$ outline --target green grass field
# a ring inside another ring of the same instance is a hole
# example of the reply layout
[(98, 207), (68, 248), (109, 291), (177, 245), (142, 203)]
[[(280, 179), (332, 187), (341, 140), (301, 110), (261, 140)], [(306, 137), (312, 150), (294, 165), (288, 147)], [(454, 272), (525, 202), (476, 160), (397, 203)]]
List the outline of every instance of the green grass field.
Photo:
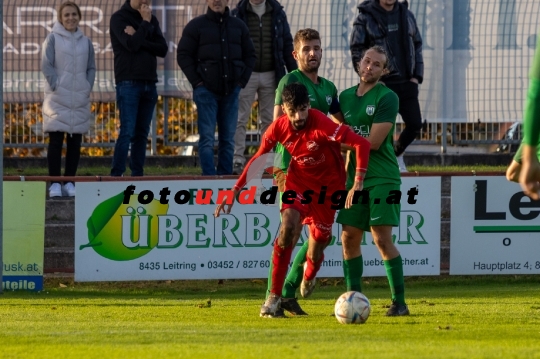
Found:
[[(478, 165), (474, 166), (409, 166), (408, 169), (411, 172), (455, 172), (505, 172), (508, 166), (494, 166)], [(171, 167), (145, 166), (145, 175), (201, 175), (201, 168), (197, 167)], [(38, 175), (43, 176), (48, 174), (48, 169), (44, 167), (42, 168), (34, 168), (21, 169), (15, 168), (4, 168), (4, 175), (18, 176), (23, 175), (27, 176)], [(78, 167), (77, 176), (108, 176), (110, 173), (110, 167), (99, 166), (101, 167)], [(129, 169), (127, 173), (129, 174)]]
[(310, 316), (282, 319), (259, 319), (258, 312), (264, 296), (265, 282), (261, 280), (190, 281), (158, 282), (74, 283), (69, 279), (46, 279), (46, 289), (40, 293), (6, 292), (0, 298), (0, 358), (286, 358), (540, 358), (540, 276), (454, 277), (445, 276), (435, 278), (406, 278), (408, 303), (411, 311), (410, 317), (390, 318), (384, 316), (390, 295), (384, 278), (369, 278), (364, 281), (364, 292), (372, 302), (372, 314), (365, 325), (340, 325), (331, 315), (335, 299), (344, 291), (342, 279), (324, 279), (312, 297), (300, 302)]

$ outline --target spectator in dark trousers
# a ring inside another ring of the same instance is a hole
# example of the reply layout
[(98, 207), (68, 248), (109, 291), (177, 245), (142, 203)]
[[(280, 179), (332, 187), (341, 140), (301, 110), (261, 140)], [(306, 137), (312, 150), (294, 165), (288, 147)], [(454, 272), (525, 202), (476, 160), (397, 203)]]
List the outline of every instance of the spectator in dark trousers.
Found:
[[(44, 131), (49, 134), (49, 142), (47, 159), (50, 176), (61, 176), (61, 160), (64, 137), (67, 145), (64, 176), (75, 176), (79, 161), (82, 135), (87, 132), (90, 126), (90, 93), (94, 83), (96, 70), (94, 49), (90, 40), (83, 34), (78, 26), (81, 18), (81, 11), (77, 4), (67, 1), (60, 5), (58, 12), (58, 20), (53, 26), (52, 32), (46, 37), (43, 47), (41, 68), (46, 80), (45, 93), (43, 107), (43, 115)], [(49, 197), (75, 196), (75, 187), (73, 182), (68, 181), (61, 186), (59, 182), (53, 182), (49, 190)]]
[[(353, 64), (359, 63), (364, 52), (373, 46), (378, 45), (383, 47), (389, 55), (389, 67), (390, 73), (382, 77), (381, 81), (399, 96), (399, 111), (406, 126), (394, 146), (394, 151), (397, 157), (401, 172), (407, 172), (402, 155), (408, 145), (412, 143), (421, 130), (422, 124), (420, 108), (418, 98), (418, 85), (422, 83), (424, 67), (422, 52), (422, 39), (418, 29), (414, 15), (408, 8), (408, 3), (395, 0), (365, 0), (358, 6), (359, 14), (354, 23), (350, 41), (350, 47)], [(358, 73), (358, 66), (353, 67)]]
[(257, 58), (253, 72), (245, 88), (240, 91), (238, 121), (234, 140), (235, 144), (233, 164), (233, 174), (241, 174), (246, 160), (244, 156), (246, 136), (246, 126), (250, 116), (252, 105), (257, 94), (260, 125), (260, 139), (272, 121), (274, 105), (275, 91), (278, 83), (286, 73), (297, 69), (297, 64), (292, 54), (293, 50), (293, 41), (286, 15), (283, 8), (277, 0), (241, 0), (231, 14), (245, 22), (248, 27), (251, 38), (253, 42)]
[[(240, 20), (230, 16), (230, 12), (227, 6), (229, 0), (207, 0), (208, 9), (206, 13), (190, 21), (185, 27), (177, 49), (177, 60), (178, 64), (193, 87), (193, 98), (197, 107), (199, 140), (198, 149), (203, 175), (232, 175), (234, 146), (234, 137), (237, 125), (238, 115), (238, 96), (241, 88), (245, 87), (250, 78), (256, 58), (254, 49), (247, 26)], [(216, 123), (218, 128), (218, 157), (217, 172), (214, 164), (214, 157), (213, 148)]]
[(130, 167), (132, 176), (143, 176), (146, 151), (149, 129), (157, 99), (156, 85), (157, 81), (157, 56), (164, 58), (168, 50), (168, 46), (159, 26), (158, 20), (151, 13), (150, 0), (126, 0), (121, 9), (114, 13), (110, 20), (110, 32), (111, 42), (114, 54), (114, 69), (116, 86), (117, 104), (120, 114), (120, 131), (115, 147), (111, 172), (111, 176), (122, 176), (125, 171), (126, 161), (130, 145), (131, 149)]

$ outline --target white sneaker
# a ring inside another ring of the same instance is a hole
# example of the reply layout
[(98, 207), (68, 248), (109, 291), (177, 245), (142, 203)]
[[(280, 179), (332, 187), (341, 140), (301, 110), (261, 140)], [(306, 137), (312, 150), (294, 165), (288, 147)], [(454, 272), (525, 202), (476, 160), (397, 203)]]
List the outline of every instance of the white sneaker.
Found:
[(62, 186), (62, 194), (63, 196), (74, 197), (75, 195), (75, 187), (73, 183), (69, 182), (68, 183)]
[[(266, 300), (263, 304), (260, 311), (260, 317), (271, 318), (284, 316), (282, 312), (280, 310), (281, 301), (281, 297), (273, 293), (270, 293), (270, 294)], [(277, 315), (276, 314), (276, 313), (281, 313)]]
[[(308, 298), (312, 293), (315, 288), (316, 280), (316, 278), (311, 279), (313, 280), (307, 281), (304, 276), (300, 287), (300, 293), (303, 298)], [(305, 277), (305, 272), (307, 268), (307, 260), (304, 264), (304, 275)]]
[(404, 162), (403, 155), (401, 155), (397, 157), (397, 160), (400, 172), (403, 173), (409, 172), (408, 171)]
[(55, 197), (61, 197), (62, 195), (62, 191), (60, 183), (54, 183), (50, 186), (49, 191), (49, 196), (50, 198)]

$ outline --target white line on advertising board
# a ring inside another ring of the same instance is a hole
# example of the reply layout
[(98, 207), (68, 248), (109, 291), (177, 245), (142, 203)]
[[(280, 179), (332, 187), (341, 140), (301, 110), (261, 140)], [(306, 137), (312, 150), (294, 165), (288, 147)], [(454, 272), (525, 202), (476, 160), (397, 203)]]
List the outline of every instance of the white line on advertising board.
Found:
[(540, 274), (540, 201), (534, 202), (524, 195), (518, 184), (508, 182), (505, 177), (452, 177), (452, 192), (450, 258), (450, 274), (460, 275), (465, 274)]
[[(236, 203), (231, 214), (213, 218), (215, 204), (199, 205), (194, 202), (198, 190), (213, 189), (212, 201), (216, 202), (218, 190), (231, 188), (236, 183), (232, 180), (204, 180), (200, 181), (121, 182), (80, 183), (76, 201), (75, 280), (83, 281), (257, 278), (267, 277), (272, 246), (279, 229), (279, 213), (277, 207), (260, 204), (244, 205)], [(440, 177), (432, 178), (403, 178), (401, 226), (394, 229), (395, 240), (403, 258), (405, 275), (438, 275), (440, 271)], [(325, 259), (319, 277), (342, 277), (340, 227), (335, 223), (332, 233), (332, 242), (325, 252)], [(363, 246), (364, 276), (386, 276), (382, 262), (370, 235), (366, 235)], [(408, 204), (407, 192), (412, 186), (418, 190), (415, 204)], [(129, 185), (135, 185), (134, 194), (128, 197), (129, 203), (124, 204), (124, 192)], [(168, 204), (159, 203), (168, 190)], [(271, 187), (271, 180), (262, 180), (267, 189)], [(308, 238), (305, 230), (300, 241)]]

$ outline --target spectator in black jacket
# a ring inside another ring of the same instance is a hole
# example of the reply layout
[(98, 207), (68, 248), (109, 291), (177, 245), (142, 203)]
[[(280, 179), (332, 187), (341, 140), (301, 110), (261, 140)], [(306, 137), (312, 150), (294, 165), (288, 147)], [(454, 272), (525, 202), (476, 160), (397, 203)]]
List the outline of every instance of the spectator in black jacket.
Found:
[(125, 171), (125, 166), (130, 144), (131, 142), (131, 152), (130, 167), (132, 176), (142, 176), (146, 153), (147, 141), (150, 125), (157, 100), (156, 84), (157, 80), (157, 56), (164, 58), (168, 50), (168, 46), (159, 26), (158, 20), (152, 15), (149, 5), (151, 0), (126, 0), (121, 9), (114, 13), (110, 20), (110, 32), (111, 42), (114, 54), (114, 68), (116, 87), (117, 104), (120, 114), (120, 132), (115, 146), (111, 176), (122, 176)]
[(408, 1), (400, 2), (393, 0), (365, 0), (358, 6), (359, 14), (354, 23), (350, 41), (350, 47), (354, 69), (358, 73), (358, 65), (364, 52), (373, 46), (378, 45), (383, 47), (389, 55), (389, 67), (390, 73), (382, 77), (381, 81), (399, 96), (399, 112), (406, 126), (394, 146), (395, 152), (401, 172), (407, 172), (402, 155), (408, 145), (414, 141), (422, 126), (421, 115), (418, 97), (418, 85), (422, 83), (424, 69), (422, 51), (422, 39), (418, 29), (414, 15), (408, 9)]
[[(253, 45), (247, 26), (240, 20), (231, 16), (227, 5), (229, 0), (207, 0), (208, 8), (206, 14), (197, 17), (189, 22), (184, 29), (177, 50), (177, 61), (193, 88), (193, 98), (197, 106), (199, 140), (198, 149), (203, 175), (225, 175), (232, 174), (234, 146), (234, 138), (238, 117), (238, 96), (241, 88), (245, 87), (250, 78), (256, 58)], [(216, 123), (218, 128), (218, 157), (217, 172), (214, 165), (213, 148)]]
[(260, 139), (272, 121), (274, 105), (275, 91), (278, 83), (286, 73), (297, 69), (297, 64), (292, 54), (293, 50), (293, 41), (286, 15), (283, 8), (277, 0), (241, 0), (231, 14), (245, 22), (249, 30), (250, 35), (253, 42), (257, 58), (253, 72), (245, 88), (240, 91), (238, 121), (234, 140), (235, 144), (233, 164), (233, 174), (241, 174), (246, 161), (244, 156), (246, 137), (246, 126), (250, 116), (253, 102), (257, 94), (260, 125)]

